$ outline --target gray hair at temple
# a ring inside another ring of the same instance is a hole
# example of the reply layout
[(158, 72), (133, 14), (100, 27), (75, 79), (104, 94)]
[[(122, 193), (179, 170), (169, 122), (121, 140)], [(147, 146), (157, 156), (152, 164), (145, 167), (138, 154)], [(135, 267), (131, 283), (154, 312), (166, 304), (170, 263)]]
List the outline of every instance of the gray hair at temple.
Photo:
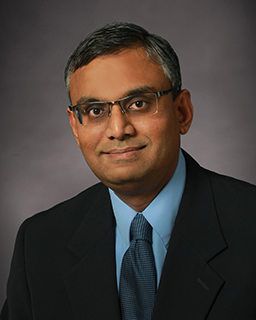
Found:
[(69, 58), (66, 65), (65, 72), (65, 82), (67, 91), (70, 99), (70, 92), (69, 85), (71, 75), (78, 69), (88, 64), (96, 57), (113, 54), (117, 54), (122, 51), (129, 48), (143, 48), (150, 59), (161, 66), (165, 75), (170, 81), (172, 88), (175, 88), (173, 92), (173, 99), (175, 100), (181, 89), (181, 77), (179, 61), (175, 52), (167, 40), (158, 35), (150, 33), (140, 26), (132, 23), (122, 22), (115, 22), (113, 23), (107, 24), (97, 29), (86, 37), (77, 47)]

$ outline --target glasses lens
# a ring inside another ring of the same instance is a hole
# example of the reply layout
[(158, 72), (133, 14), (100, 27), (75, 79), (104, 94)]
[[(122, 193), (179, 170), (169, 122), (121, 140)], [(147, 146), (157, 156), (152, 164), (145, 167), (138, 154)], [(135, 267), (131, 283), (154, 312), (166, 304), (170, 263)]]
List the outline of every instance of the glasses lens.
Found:
[(158, 110), (158, 102), (157, 97), (155, 93), (145, 93), (143, 94), (130, 96), (122, 100), (121, 103), (124, 109), (127, 114), (128, 115), (132, 117), (137, 117), (150, 116), (155, 114)]
[(80, 105), (76, 110), (78, 119), (83, 126), (88, 126), (97, 125), (102, 123), (107, 119), (108, 115), (108, 105), (107, 103), (95, 102), (97, 103), (92, 103)]

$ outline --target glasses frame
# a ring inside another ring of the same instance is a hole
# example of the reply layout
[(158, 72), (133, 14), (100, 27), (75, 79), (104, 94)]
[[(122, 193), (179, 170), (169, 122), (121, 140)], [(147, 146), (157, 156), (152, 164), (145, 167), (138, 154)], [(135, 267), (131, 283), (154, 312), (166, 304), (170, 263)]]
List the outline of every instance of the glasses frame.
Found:
[[(122, 113), (125, 114), (127, 113), (121, 104), (122, 101), (128, 98), (136, 97), (138, 94), (133, 94), (120, 99), (115, 101), (108, 101), (110, 102), (104, 101), (96, 101), (85, 103), (83, 104), (83, 103), (73, 106), (72, 104), (67, 107), (72, 111), (76, 111), (81, 108), (82, 105), (87, 104), (85, 105), (98, 104), (108, 104), (109, 107), (108, 112), (108, 116), (112, 115), (111, 114), (111, 111), (110, 106), (116, 104), (118, 104)], [(153, 94), (157, 95), (156, 96), (157, 101), (159, 97), (167, 95), (174, 90), (177, 89), (178, 93), (180, 90), (180, 86), (178, 86), (163, 91), (149, 92), (143, 92), (139, 94)], [(82, 122), (81, 116), (76, 112), (77, 117), (80, 123), (80, 124), (84, 126)], [(157, 111), (153, 114), (152, 115), (156, 114), (158, 112), (158, 108), (157, 107)]]

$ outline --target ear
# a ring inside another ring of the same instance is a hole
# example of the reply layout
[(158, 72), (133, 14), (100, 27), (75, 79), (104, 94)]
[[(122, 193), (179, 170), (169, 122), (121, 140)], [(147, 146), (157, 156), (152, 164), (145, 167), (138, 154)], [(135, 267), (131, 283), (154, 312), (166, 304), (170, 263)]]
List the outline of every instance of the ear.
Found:
[(185, 134), (187, 133), (191, 125), (193, 117), (193, 105), (192, 105), (190, 92), (188, 90), (184, 89), (179, 94), (175, 100), (174, 104), (176, 108), (177, 117), (179, 125), (180, 130), (180, 134), (184, 135)]
[(78, 130), (78, 121), (75, 115), (75, 113), (68, 108), (67, 107), (67, 112), (70, 122), (70, 126), (71, 126), (74, 137), (77, 143), (79, 148), (80, 148), (80, 144)]

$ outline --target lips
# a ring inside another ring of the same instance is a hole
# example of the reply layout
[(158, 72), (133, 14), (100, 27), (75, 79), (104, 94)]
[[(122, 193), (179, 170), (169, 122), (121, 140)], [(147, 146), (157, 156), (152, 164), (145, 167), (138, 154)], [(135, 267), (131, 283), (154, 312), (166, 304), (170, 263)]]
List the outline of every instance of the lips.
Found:
[(103, 153), (107, 158), (112, 160), (113, 161), (133, 161), (139, 157), (142, 151), (145, 147), (146, 146), (131, 146), (133, 147), (118, 148), (114, 148)]
[(117, 148), (110, 150), (106, 152), (103, 153), (107, 154), (119, 154), (135, 151), (137, 151), (142, 149), (146, 146), (140, 146), (138, 147), (131, 147), (121, 148)]

